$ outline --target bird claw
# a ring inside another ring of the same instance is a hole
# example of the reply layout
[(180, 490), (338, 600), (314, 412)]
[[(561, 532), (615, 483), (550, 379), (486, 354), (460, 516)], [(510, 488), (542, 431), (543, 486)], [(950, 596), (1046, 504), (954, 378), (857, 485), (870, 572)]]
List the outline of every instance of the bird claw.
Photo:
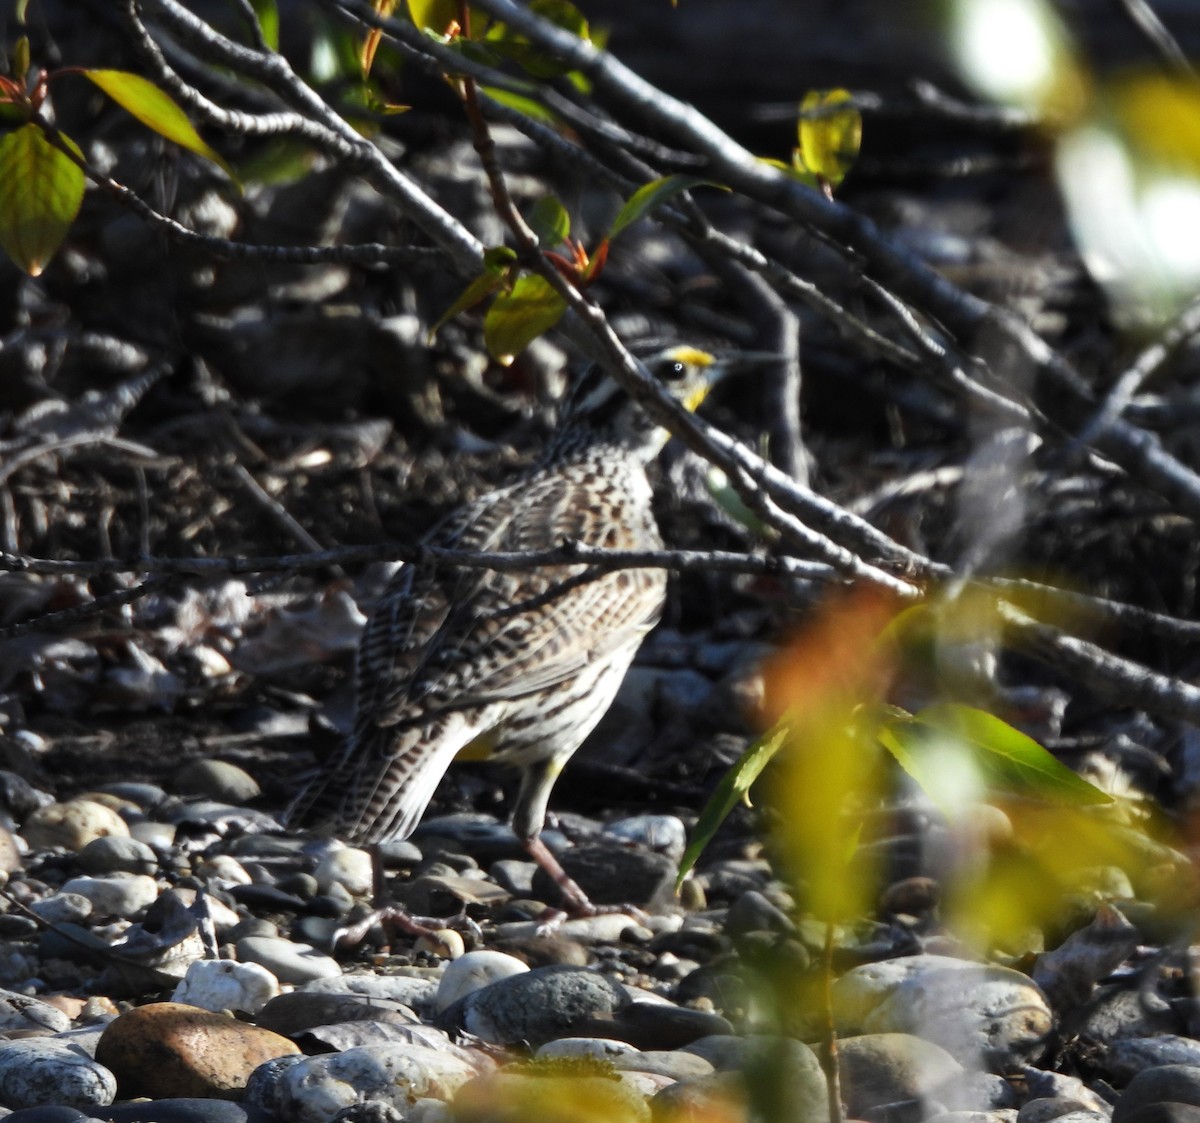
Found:
[(581, 901), (572, 902), (565, 908), (556, 908), (548, 907), (536, 920), (535, 936), (546, 937), (555, 935), (566, 921), (574, 919), (586, 919), (590, 917), (602, 915), (625, 915), (636, 924), (644, 926), (648, 923), (649, 917), (643, 910), (630, 904), (597, 905), (584, 897)]
[(388, 906), (375, 909), (365, 917), (351, 925), (342, 926), (335, 930), (330, 944), (334, 950), (356, 947), (362, 943), (371, 929), (377, 926), (381, 927), (389, 941), (399, 934), (436, 941), (438, 932), (445, 929), (452, 929), (478, 943), (482, 941), (483, 934), (480, 925), (463, 911), (454, 916), (445, 918), (418, 916), (396, 906)]

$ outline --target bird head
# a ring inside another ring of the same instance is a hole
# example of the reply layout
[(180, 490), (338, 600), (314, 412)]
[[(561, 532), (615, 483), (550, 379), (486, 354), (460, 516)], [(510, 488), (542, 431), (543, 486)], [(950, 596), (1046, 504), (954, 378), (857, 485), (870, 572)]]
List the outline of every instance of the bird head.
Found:
[[(653, 459), (667, 441), (669, 433), (645, 413), (599, 365), (593, 365), (582, 374), (564, 401), (557, 433), (558, 452), (568, 451), (574, 445), (602, 443), (618, 447), (643, 460)], [(649, 349), (634, 349), (644, 367), (674, 399), (691, 412), (699, 407), (716, 381), (731, 369), (733, 363), (687, 344)]]

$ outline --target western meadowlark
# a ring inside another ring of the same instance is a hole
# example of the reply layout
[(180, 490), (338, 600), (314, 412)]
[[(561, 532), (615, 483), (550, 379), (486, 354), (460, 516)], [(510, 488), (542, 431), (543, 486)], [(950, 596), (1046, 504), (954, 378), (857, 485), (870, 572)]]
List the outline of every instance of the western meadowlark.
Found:
[[(667, 578), (660, 568), (597, 572), (582, 564), (513, 571), (457, 567), (435, 560), (400, 568), (372, 613), (358, 649), (356, 715), (343, 747), (307, 778), (289, 813), (289, 823), (323, 829), (351, 843), (370, 844), (406, 838), (417, 825), (446, 770), (459, 753), (510, 763), (522, 772), (511, 825), (526, 850), (557, 882), (572, 913), (596, 911), (540, 839), (551, 787), (564, 765), (607, 711), (642, 639), (660, 618)], [(596, 366), (573, 386), (544, 454), (514, 482), (455, 510), (428, 534), (425, 544), (475, 551), (539, 551), (568, 542), (620, 549), (661, 549), (646, 470), (669, 436)], [(694, 410), (727, 364), (696, 348), (677, 346), (655, 351), (643, 362), (678, 401)]]

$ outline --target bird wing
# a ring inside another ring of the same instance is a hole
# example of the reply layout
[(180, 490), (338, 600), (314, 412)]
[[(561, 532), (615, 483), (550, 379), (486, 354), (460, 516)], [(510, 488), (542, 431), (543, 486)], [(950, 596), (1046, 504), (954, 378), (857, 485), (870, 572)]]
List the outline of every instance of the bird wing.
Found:
[[(582, 565), (508, 571), (458, 567), (431, 562), (406, 567), (398, 573), (373, 614), (360, 645), (358, 668), (358, 724), (375, 727), (425, 724), (432, 716), (510, 701), (569, 680), (591, 662), (634, 643), (658, 620), (665, 589), (665, 575), (652, 569), (591, 573)], [(611, 531), (630, 522), (621, 485), (599, 490), (609, 497), (601, 500), (589, 482), (559, 472), (536, 475), (463, 507), (429, 534), (428, 545), (485, 551), (520, 551), (553, 549), (567, 539), (594, 545), (628, 545)], [(657, 542), (657, 529), (648, 517), (637, 528), (637, 543)]]

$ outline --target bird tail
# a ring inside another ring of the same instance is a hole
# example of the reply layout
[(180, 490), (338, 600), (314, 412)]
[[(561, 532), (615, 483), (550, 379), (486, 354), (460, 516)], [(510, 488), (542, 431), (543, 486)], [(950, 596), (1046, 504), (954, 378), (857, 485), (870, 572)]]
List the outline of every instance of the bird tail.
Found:
[(330, 834), (352, 843), (367, 844), (407, 838), (417, 826), (453, 758), (479, 731), (461, 715), (453, 715), (434, 724), (397, 729), (375, 725), (365, 735), (358, 729), (349, 735), (339, 752), (299, 777), (299, 791), (286, 812), (285, 823), (290, 827)]

